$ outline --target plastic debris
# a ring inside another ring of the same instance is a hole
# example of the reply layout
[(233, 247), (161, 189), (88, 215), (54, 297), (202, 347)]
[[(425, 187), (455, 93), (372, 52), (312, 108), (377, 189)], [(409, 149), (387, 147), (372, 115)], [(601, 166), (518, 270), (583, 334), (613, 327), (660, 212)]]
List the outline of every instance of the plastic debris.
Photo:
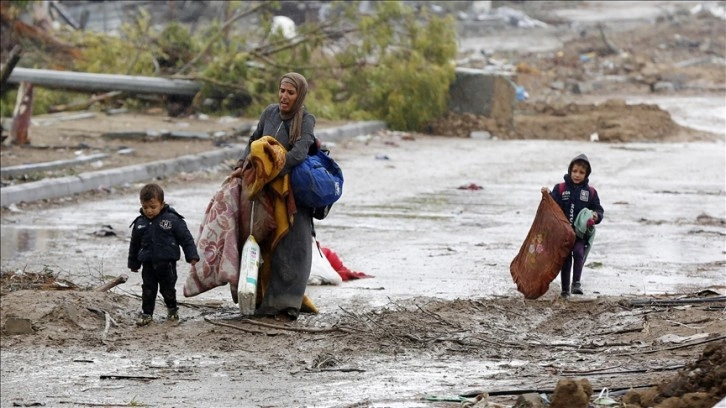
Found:
[(618, 402), (613, 399), (609, 397), (609, 389), (607, 388), (603, 388), (598, 396), (593, 403), (596, 407), (601, 406), (599, 407), (605, 406), (618, 405)]
[(516, 89), (516, 99), (519, 101), (524, 101), (528, 99), (529, 95), (527, 91), (521, 86), (517, 86)]

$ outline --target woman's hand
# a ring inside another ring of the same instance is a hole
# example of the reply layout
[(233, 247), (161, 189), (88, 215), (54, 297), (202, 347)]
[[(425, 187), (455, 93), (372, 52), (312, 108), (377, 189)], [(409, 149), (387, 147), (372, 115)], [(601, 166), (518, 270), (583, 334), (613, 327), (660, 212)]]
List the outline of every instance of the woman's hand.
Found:
[(234, 177), (241, 178), (243, 170), (242, 167), (236, 167), (230, 175), (230, 177)]
[(243, 177), (244, 170), (249, 166), (249, 162), (246, 158), (242, 163), (242, 165), (238, 165), (233, 171), (230, 175), (230, 177), (234, 177), (241, 178)]

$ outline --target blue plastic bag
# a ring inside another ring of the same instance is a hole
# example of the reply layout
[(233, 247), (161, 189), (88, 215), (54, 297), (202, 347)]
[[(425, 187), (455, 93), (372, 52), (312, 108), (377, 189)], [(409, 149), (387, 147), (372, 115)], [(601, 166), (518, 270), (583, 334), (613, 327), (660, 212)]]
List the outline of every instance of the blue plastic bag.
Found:
[(292, 169), (291, 174), (291, 180), (292, 190), (297, 204), (306, 207), (317, 209), (328, 208), (342, 196), (344, 179), (342, 171), (336, 162), (327, 154), (319, 148), (316, 153), (308, 156), (302, 163)]

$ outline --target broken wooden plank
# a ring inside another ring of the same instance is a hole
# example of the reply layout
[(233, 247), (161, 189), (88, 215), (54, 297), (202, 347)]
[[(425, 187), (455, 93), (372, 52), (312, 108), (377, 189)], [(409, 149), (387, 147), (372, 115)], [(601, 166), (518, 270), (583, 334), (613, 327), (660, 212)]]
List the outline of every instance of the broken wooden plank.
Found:
[(49, 162), (6, 167), (0, 168), (0, 178), (15, 178), (25, 174), (56, 170), (79, 165), (104, 159), (109, 157), (109, 154), (102, 153), (79, 157), (67, 160), (61, 160)]
[(103, 112), (107, 113), (105, 114), (111, 116), (119, 114), (127, 113), (129, 109), (125, 108), (110, 108), (112, 109), (107, 109)]
[(130, 92), (142, 94), (151, 94), (193, 96), (201, 89), (201, 85), (195, 81), (179, 79), (172, 79), (153, 77), (122, 75), (91, 73), (24, 68), (16, 67), (8, 79), (9, 83), (29, 82), (44, 88), (97, 92), (108, 91), (115, 91)]
[(17, 96), (10, 133), (12, 143), (19, 145), (25, 145), (29, 143), (28, 134), (28, 130), (32, 113), (34, 95), (33, 88), (33, 84), (29, 82), (21, 82), (18, 91)]
[(106, 292), (115, 287), (128, 281), (128, 275), (124, 274), (121, 274), (113, 280), (105, 284), (94, 289), (95, 291), (102, 292)]
[(91, 112), (81, 112), (77, 113), (69, 114), (65, 112), (58, 112), (60, 113), (50, 114), (41, 119), (31, 119), (32, 125), (37, 126), (48, 126), (53, 125), (59, 122), (68, 121), (87, 119), (95, 118), (97, 113)]
[(98, 95), (93, 95), (92, 97), (85, 101), (68, 104), (64, 104), (53, 106), (48, 109), (48, 112), (53, 113), (63, 112), (70, 111), (78, 111), (87, 109), (95, 103), (115, 98), (121, 96), (123, 93), (119, 91), (113, 91), (105, 93)]
[(124, 375), (118, 374), (120, 375), (106, 374), (101, 374), (100, 379), (121, 379), (144, 380), (149, 380), (158, 379), (161, 377), (155, 376), (132, 375)]

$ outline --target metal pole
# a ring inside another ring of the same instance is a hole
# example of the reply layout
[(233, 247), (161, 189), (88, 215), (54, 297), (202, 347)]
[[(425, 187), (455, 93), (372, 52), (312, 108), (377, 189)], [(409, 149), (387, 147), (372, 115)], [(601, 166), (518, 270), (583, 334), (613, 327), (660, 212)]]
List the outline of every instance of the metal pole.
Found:
[(60, 71), (16, 67), (8, 79), (8, 83), (19, 83), (24, 81), (32, 83), (38, 86), (47, 88), (97, 92), (102, 91), (119, 91), (146, 94), (155, 94), (189, 96), (195, 96), (202, 86), (198, 82), (187, 80), (138, 76)]

